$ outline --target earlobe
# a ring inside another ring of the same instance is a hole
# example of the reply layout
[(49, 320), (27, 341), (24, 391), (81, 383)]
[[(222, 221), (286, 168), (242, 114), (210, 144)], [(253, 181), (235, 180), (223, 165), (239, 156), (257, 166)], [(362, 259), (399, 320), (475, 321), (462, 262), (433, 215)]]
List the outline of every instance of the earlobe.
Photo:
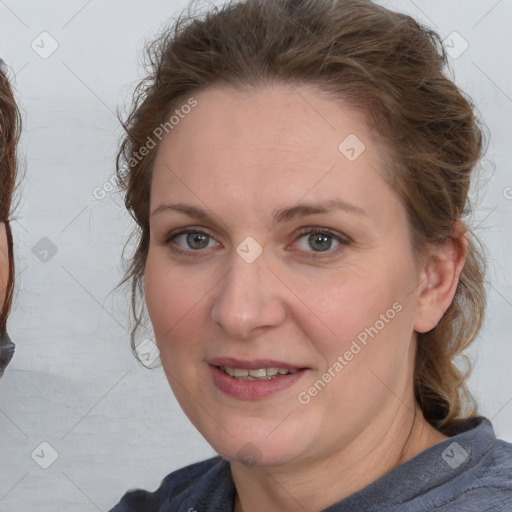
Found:
[(420, 283), (414, 330), (420, 333), (425, 333), (436, 327), (448, 308), (450, 307), (456, 292), (462, 270), (465, 262), (468, 242), (466, 232), (463, 226), (458, 225), (455, 235), (433, 249), (425, 265)]

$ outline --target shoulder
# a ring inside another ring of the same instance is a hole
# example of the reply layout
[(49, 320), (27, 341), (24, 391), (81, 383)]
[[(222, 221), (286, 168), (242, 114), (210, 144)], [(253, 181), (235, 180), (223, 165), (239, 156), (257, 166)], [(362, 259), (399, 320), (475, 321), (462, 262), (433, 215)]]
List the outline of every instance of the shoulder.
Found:
[(481, 512), (512, 511), (512, 444), (503, 441), (497, 440), (492, 450), (471, 470), (454, 480), (452, 489), (448, 489), (439, 492), (439, 499), (433, 500), (439, 505), (434, 509), (443, 512)]
[(503, 493), (508, 496), (509, 500), (508, 504), (512, 505), (512, 444), (500, 439), (496, 439), (491, 448), (474, 467), (473, 475), (475, 479), (474, 484), (469, 487), (468, 492), (491, 494), (496, 494)]
[(426, 511), (447, 512), (481, 512), (512, 511), (512, 444), (496, 438), (492, 423), (484, 417), (478, 416), (462, 421), (459, 428), (447, 439), (429, 448), (412, 459), (402, 464), (368, 486), (329, 508), (326, 512), (356, 512), (363, 510), (370, 512), (411, 512)]
[(493, 427), (490, 421), (483, 417), (477, 417), (467, 423), (472, 427), (461, 435), (454, 436), (446, 442), (446, 446), (441, 456), (451, 467), (447, 469), (452, 473), (452, 477), (437, 488), (435, 492), (439, 511), (462, 511), (466, 512), (479, 511), (512, 510), (512, 444), (500, 439), (496, 439)]
[[(512, 444), (502, 439), (497, 439), (492, 425), (490, 421), (482, 416), (475, 419), (476, 427), (473, 429), (474, 435), (467, 438), (468, 456), (468, 460), (472, 475), (476, 480), (475, 484), (480, 483), (485, 486), (489, 486), (502, 487), (508, 489), (512, 492)], [(456, 440), (457, 436), (452, 439)]]
[(130, 490), (123, 496), (121, 500), (110, 512), (167, 512), (180, 510), (191, 511), (199, 507), (202, 502), (208, 503), (212, 500), (228, 504), (230, 500), (234, 499), (234, 485), (232, 481), (230, 469), (228, 461), (218, 456), (176, 470), (165, 477), (156, 491), (150, 492), (143, 490)]

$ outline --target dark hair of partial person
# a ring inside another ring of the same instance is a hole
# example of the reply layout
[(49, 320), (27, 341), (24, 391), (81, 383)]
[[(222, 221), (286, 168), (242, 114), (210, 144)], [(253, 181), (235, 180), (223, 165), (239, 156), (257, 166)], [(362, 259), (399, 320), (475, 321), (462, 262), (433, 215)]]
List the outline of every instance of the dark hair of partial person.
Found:
[(377, 130), (387, 151), (383, 161), (387, 171), (385, 177), (402, 200), (408, 215), (412, 244), (419, 259), (429, 248), (448, 240), (458, 243), (456, 225), (467, 229), (468, 246), (466, 262), (452, 303), (436, 327), (427, 333), (419, 333), (414, 375), (415, 396), (428, 422), (446, 435), (453, 435), (463, 420), (477, 415), (477, 404), (467, 386), (472, 364), (463, 353), (475, 339), (481, 327), (486, 307), (484, 250), (470, 225), (471, 204), (468, 196), (473, 170), (483, 153), (483, 131), (471, 101), (447, 76), (447, 57), (439, 35), (407, 15), (390, 11), (368, 0), (248, 0), (229, 2), (214, 10), (201, 10), (196, 2), (186, 11), (156, 40), (146, 47), (148, 75), (136, 88), (130, 110), (123, 123), (125, 133), (117, 158), (117, 173), (127, 208), (137, 223), (136, 248), (122, 283), (131, 283), (134, 323), (131, 340), (133, 350), (137, 331), (147, 318), (143, 302), (143, 277), (150, 235), (149, 224), (150, 189), (153, 166), (158, 147), (141, 159), (139, 152), (156, 127), (167, 122), (169, 115), (192, 95), (211, 87), (229, 86), (241, 90), (259, 90), (274, 84), (309, 85), (361, 113), (370, 127)]
[(0, 332), (5, 332), (7, 320), (10, 310), (13, 296), (15, 271), (13, 249), (13, 242), (10, 222), (13, 209), (13, 196), (15, 191), (17, 179), (17, 147), (21, 131), (21, 116), (14, 98), (12, 88), (8, 78), (2, 61), (0, 60), (0, 178), (0, 221), (5, 223), (7, 236), (9, 265), (5, 297), (0, 316)]

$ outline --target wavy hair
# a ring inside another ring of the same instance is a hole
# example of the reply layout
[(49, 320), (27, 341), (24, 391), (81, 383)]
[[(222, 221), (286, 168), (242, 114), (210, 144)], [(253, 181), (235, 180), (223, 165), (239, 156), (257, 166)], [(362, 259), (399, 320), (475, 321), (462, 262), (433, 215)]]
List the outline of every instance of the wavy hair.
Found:
[(125, 195), (125, 204), (138, 226), (136, 233), (137, 246), (122, 282), (131, 282), (133, 315), (132, 348), (135, 349), (135, 334), (145, 317), (143, 302), (143, 273), (148, 252), (150, 185), (156, 149), (139, 158), (140, 150), (153, 132), (187, 96), (211, 86), (226, 85), (246, 89), (281, 83), (296, 85), (309, 84), (363, 113), (371, 126), (377, 129), (388, 150), (387, 179), (399, 195), (408, 213), (411, 237), (417, 256), (430, 246), (452, 239), (456, 241), (456, 225), (465, 226), (469, 243), (466, 262), (452, 303), (437, 326), (427, 333), (419, 333), (414, 376), (415, 396), (428, 422), (444, 434), (453, 435), (462, 420), (477, 414), (477, 405), (466, 385), (471, 365), (465, 370), (458, 369), (457, 359), (476, 337), (483, 320), (486, 304), (484, 283), (485, 263), (483, 250), (469, 223), (470, 206), (468, 195), (473, 169), (483, 153), (483, 134), (471, 101), (446, 74), (447, 57), (439, 35), (406, 15), (391, 11), (368, 0), (245, 0), (230, 2), (214, 10), (184, 12), (161, 36), (147, 47), (148, 75), (136, 88), (131, 109), (123, 125), (126, 132), (117, 156), (117, 174)]
[(5, 332), (7, 320), (10, 310), (13, 296), (15, 271), (12, 234), (9, 222), (12, 210), (12, 201), (16, 185), (17, 171), (17, 146), (21, 131), (21, 116), (14, 98), (11, 86), (6, 75), (4, 62), (0, 59), (0, 222), (5, 222), (7, 238), (9, 266), (5, 297), (0, 314), (0, 332)]

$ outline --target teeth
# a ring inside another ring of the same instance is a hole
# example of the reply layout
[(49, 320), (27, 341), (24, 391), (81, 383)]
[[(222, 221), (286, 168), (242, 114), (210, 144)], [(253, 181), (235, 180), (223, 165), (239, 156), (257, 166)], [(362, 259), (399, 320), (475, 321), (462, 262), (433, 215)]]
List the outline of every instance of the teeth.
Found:
[(252, 369), (248, 372), (250, 376), (255, 377), (262, 377), (267, 376), (267, 374), (266, 369), (256, 369), (252, 370)]
[(268, 380), (274, 378), (278, 375), (283, 375), (295, 373), (299, 370), (294, 370), (282, 368), (273, 367), (257, 369), (250, 369), (252, 370), (234, 368), (226, 367), (218, 367), (222, 370), (229, 375), (233, 377), (239, 378), (245, 380)]

